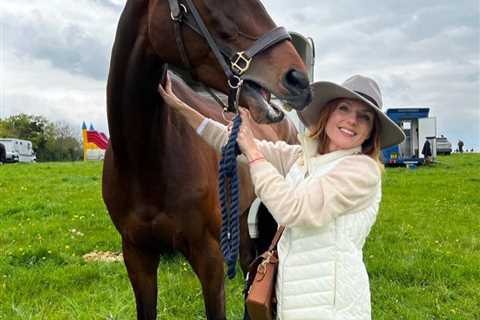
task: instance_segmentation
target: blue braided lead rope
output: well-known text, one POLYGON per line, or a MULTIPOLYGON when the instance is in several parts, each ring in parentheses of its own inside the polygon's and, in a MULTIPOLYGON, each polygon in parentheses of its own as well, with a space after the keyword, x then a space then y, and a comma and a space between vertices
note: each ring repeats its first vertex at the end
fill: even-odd
POLYGON ((239 194, 239 184, 236 159, 240 152, 237 142, 241 121, 239 114, 234 117, 231 133, 228 142, 222 149, 222 156, 219 167, 219 193, 221 208, 222 225, 221 227, 220 242, 221 248, 227 267, 227 275, 229 279, 234 278, 236 273, 236 264, 239 254, 240 243, 239 194))

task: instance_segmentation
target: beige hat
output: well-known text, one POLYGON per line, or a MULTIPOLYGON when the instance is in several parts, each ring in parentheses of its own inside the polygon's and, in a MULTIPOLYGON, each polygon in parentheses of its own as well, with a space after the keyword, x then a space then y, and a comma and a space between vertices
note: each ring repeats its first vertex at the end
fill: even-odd
POLYGON ((306 127, 310 127, 314 125, 318 122, 320 111, 329 101, 339 98, 345 98, 359 100, 365 103, 375 111, 380 121, 380 141, 382 149, 394 145, 399 144, 405 139, 405 135, 402 129, 385 114, 382 110, 383 105, 381 92, 377 83, 372 79, 359 75, 354 75, 346 80, 341 86, 334 83, 322 81, 313 83, 311 86, 313 96, 310 104, 302 111, 296 111, 299 117, 306 127))

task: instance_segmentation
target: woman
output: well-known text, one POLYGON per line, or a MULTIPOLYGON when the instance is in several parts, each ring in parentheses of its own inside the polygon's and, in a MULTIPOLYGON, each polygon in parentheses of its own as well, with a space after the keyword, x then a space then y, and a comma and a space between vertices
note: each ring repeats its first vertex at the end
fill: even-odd
MULTIPOLYGON (((381 196, 381 182, 382 166, 379 161, 380 149, 402 142, 405 137, 402 130, 381 111, 382 99, 379 87, 373 79, 357 75, 346 80, 341 86, 330 82, 317 82, 312 85, 313 97, 312 102, 299 116, 308 129, 307 134, 299 136, 302 145, 292 146, 282 142, 275 143, 255 140, 251 132, 249 112, 240 109, 242 123, 238 138, 239 147, 247 159, 256 194, 268 208, 277 222, 286 228, 278 245, 279 265, 276 287, 277 303, 277 319, 285 320, 332 319, 371 319, 370 294, 368 275, 363 261, 362 248, 378 213, 381 196)), ((220 124, 205 118, 175 97, 167 80, 166 90, 159 88, 164 99, 187 119, 202 137, 214 147, 219 150, 228 139, 228 129, 220 124)))

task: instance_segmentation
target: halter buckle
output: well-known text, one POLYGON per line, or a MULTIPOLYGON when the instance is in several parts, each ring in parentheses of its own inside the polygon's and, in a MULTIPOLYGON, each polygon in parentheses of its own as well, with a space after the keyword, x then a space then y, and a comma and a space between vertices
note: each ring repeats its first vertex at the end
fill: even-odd
POLYGON ((234 73, 241 76, 242 75, 249 69, 252 58, 248 57, 245 53, 244 51, 240 52, 237 52, 232 59, 231 64, 232 69, 234 73))

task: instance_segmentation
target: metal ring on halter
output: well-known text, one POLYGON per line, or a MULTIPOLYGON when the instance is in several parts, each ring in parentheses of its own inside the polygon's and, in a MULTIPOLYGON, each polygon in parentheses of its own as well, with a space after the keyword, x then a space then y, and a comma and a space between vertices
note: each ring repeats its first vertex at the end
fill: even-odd
POLYGON ((171 19, 174 21, 182 21, 182 17, 185 13, 185 15, 189 12, 184 4, 179 4, 179 6, 183 11, 183 13, 180 11, 178 16, 173 16, 173 12, 170 13, 171 19))
POLYGON ((229 79, 228 80, 228 84, 231 89, 236 89, 240 88, 243 82, 243 80, 239 77, 240 76, 234 75, 229 79), (236 83, 234 84, 233 85, 231 79, 234 79, 236 83))

